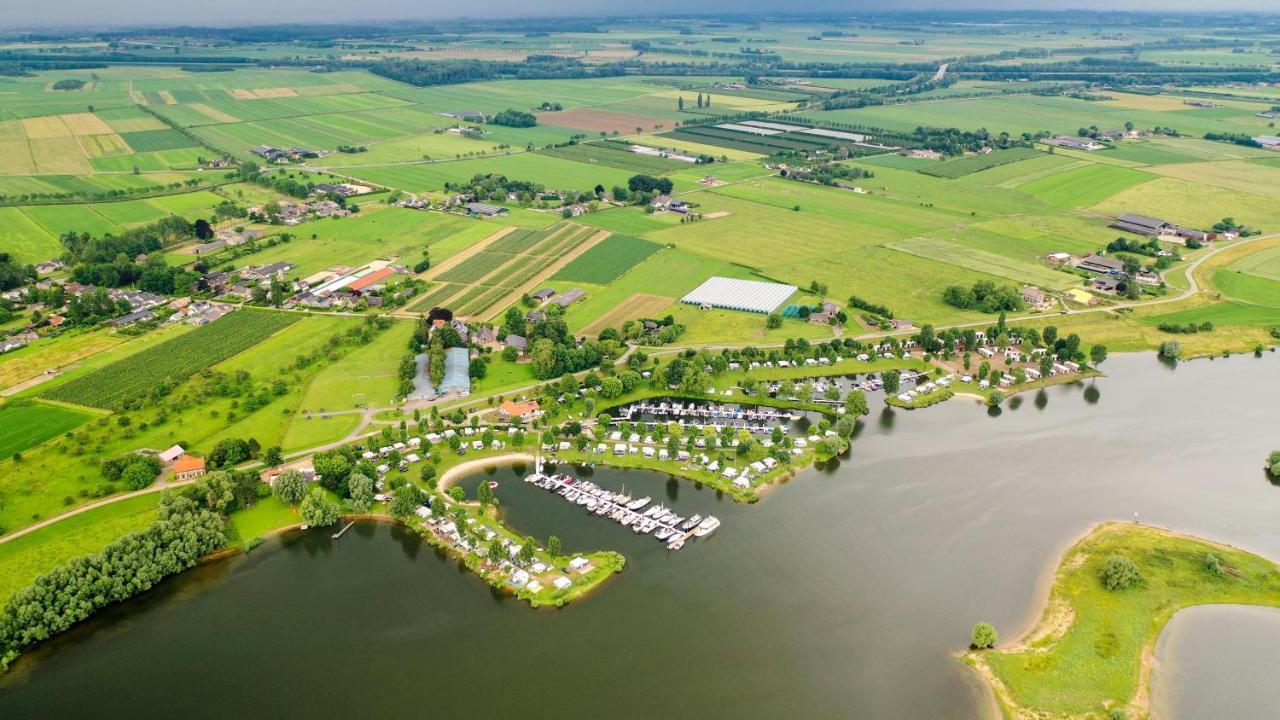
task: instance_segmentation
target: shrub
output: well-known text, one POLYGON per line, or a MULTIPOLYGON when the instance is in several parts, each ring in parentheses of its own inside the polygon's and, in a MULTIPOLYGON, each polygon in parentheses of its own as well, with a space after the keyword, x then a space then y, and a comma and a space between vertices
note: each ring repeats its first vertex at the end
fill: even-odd
POLYGON ((971 632, 971 648, 978 649, 988 649, 994 647, 997 641, 997 633, 994 627, 990 624, 986 622, 980 622, 975 624, 971 632))
POLYGON ((1139 570, 1133 561, 1122 555, 1112 555, 1105 562, 1099 572, 1100 580, 1106 589, 1113 592, 1124 590, 1138 585, 1142 580, 1139 570))
POLYGON ((1221 577, 1226 574, 1222 558, 1218 555, 1214 553, 1207 553, 1205 557, 1205 570, 1215 577, 1221 577))

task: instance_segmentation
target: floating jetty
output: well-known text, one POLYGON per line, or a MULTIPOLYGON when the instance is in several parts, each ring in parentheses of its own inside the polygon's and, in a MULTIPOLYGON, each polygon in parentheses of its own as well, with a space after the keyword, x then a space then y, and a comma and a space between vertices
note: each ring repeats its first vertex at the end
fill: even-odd
POLYGON ((611 519, 638 534, 651 534, 660 541, 665 542, 669 550, 680 550, 690 538, 708 535, 720 526, 719 520, 711 516, 704 518, 698 515, 686 518, 660 503, 653 504, 650 497, 636 498, 603 488, 589 481, 579 480, 567 475, 543 475, 539 462, 539 471, 526 477, 525 481, 562 497, 567 501, 583 507, 588 513, 611 519))

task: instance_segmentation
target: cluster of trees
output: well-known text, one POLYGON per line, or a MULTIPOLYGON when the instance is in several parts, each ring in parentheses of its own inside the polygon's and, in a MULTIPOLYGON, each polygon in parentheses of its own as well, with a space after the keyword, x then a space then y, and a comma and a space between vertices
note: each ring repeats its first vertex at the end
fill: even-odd
POLYGON ((628 179, 627 189, 633 194, 651 196, 661 194, 669 194, 673 188, 673 182, 670 178, 652 176, 645 174, 637 174, 628 179))
POLYGON ((145 530, 125 536, 109 544, 100 552, 79 557, 41 576, 30 586, 14 594, 0 614, 0 669, 7 668, 22 650, 69 628, 107 605, 125 600, 151 588, 167 577, 191 567, 202 557, 222 547, 226 541, 222 517, 188 498, 167 494, 160 503, 159 518, 145 530))
POLYGON ((467 183, 445 183, 444 189, 449 192, 472 195, 478 200, 504 201, 511 192, 531 202, 536 195, 543 192, 546 188, 542 184, 527 181, 510 179, 501 174, 491 173, 489 174, 476 174, 467 183))
POLYGON ((1201 332, 1210 332, 1214 330, 1215 326, 1211 321, 1206 321, 1199 323, 1188 323, 1183 325, 1172 323, 1161 323, 1157 326, 1160 331, 1173 334, 1193 334, 1201 332))
POLYGON ((18 262, 16 258, 7 252, 0 252, 0 291, 7 291, 34 282, 37 278, 37 273, 34 266, 30 264, 24 265, 18 262))
MULTIPOLYGON (((696 99, 696 107, 700 109, 711 106, 711 95, 709 94, 704 98, 703 94, 699 92, 696 99)), ((685 103, 684 96, 679 96, 677 102, 677 108, 680 112, 684 110, 685 103)))
POLYGON ((894 315, 893 311, 885 305, 875 303, 856 295, 851 295, 848 300, 848 305, 889 319, 893 319, 894 315))
POLYGON ((872 171, 849 165, 830 162, 818 162, 810 165, 799 167, 791 167, 780 173, 782 177, 804 182, 811 182, 827 186, 836 186, 843 180, 856 180, 875 176, 872 171))
POLYGON ((997 286, 989 281, 978 281, 970 288, 954 285, 944 289, 943 298, 948 304, 961 309, 976 309, 990 313, 1020 310, 1024 304, 1019 290, 1011 286, 997 286))
POLYGON ((1268 472, 1272 478, 1280 479, 1280 449, 1269 454, 1266 465, 1268 472))
POLYGON ((297 198, 306 198, 313 192, 313 183, 295 178, 292 173, 278 172, 261 172, 261 167, 253 161, 245 161, 240 164, 234 172, 228 173, 227 177, 260 185, 276 191, 282 194, 297 198))
POLYGON ((509 108, 496 114, 492 120, 492 124, 518 128, 533 127, 537 125, 537 120, 534 114, 527 112, 509 108))
POLYGON ((368 70, 378 75, 421 87, 501 79, 570 79, 600 77, 615 77, 626 73, 626 68, 620 64, 585 65, 575 58, 544 55, 530 55, 522 62, 467 60, 420 61, 416 60, 385 60, 367 65, 368 70))
POLYGON ((367 147, 362 145, 355 146, 349 145, 341 144, 336 147, 337 152, 348 154, 357 154, 367 152, 367 147))
POLYGON ((100 468, 105 478, 111 482, 121 482, 127 490, 139 490, 150 486, 162 470, 162 464, 156 456, 147 454, 131 453, 118 458, 109 458, 101 461, 100 468))
POLYGON ((1123 237, 1118 237, 1108 244, 1106 248, 1107 252, 1125 252, 1139 254, 1152 257, 1156 257, 1162 248, 1157 240, 1153 238, 1145 242, 1137 240, 1130 240, 1123 237))
POLYGON ((1263 147, 1251 135, 1244 133, 1232 133, 1206 132, 1203 137, 1207 140, 1219 141, 1247 147, 1263 147))
POLYGON ((197 237, 195 225, 178 216, 170 216, 148 225, 98 237, 86 233, 66 232, 59 237, 64 250, 63 260, 71 266, 71 276, 76 282, 98 286, 117 287, 139 283, 140 287, 155 292, 173 292, 175 284, 187 282, 176 277, 186 271, 168 268, 159 257, 151 258, 144 264, 134 263, 137 256, 156 253, 168 247, 197 237))
POLYGON ((54 90, 62 90, 66 91, 73 90, 78 90, 84 87, 86 83, 82 80, 76 79, 63 79, 53 83, 51 87, 54 90))
POLYGON ((585 341, 579 344, 569 331, 563 319, 556 314, 538 323, 528 324, 525 336, 529 342, 529 354, 535 377, 542 379, 552 378, 594 367, 617 356, 621 350, 621 343, 611 340, 585 341))

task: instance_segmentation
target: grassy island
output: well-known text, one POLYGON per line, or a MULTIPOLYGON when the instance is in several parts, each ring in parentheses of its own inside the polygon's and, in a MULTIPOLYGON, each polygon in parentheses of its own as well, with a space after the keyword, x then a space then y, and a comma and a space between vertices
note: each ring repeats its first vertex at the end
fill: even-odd
POLYGON ((1033 631, 1011 643, 988 651, 968 651, 963 657, 989 685, 1005 718, 1135 720, 1148 717, 1150 681, 1157 639, 1172 616, 1184 608, 1209 604, 1242 604, 1280 607, 1280 570, 1272 561, 1234 548, 1154 528, 1131 524, 1109 523, 1100 525, 1066 552, 1057 571, 1045 608, 1033 631), (1115 557, 1131 560, 1139 575, 1127 588, 1111 590, 1103 583, 1104 565, 1129 564, 1115 557))

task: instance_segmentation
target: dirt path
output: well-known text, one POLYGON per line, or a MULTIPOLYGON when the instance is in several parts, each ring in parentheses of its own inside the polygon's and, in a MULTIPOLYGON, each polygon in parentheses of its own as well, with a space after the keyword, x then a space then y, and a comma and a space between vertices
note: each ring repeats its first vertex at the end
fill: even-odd
POLYGON ((155 493, 174 488, 194 484, 196 480, 170 482, 162 481, 143 489, 101 499, 47 519, 13 532, 0 538, 0 544, 8 542, 64 520, 107 505, 144 495, 155 493))

